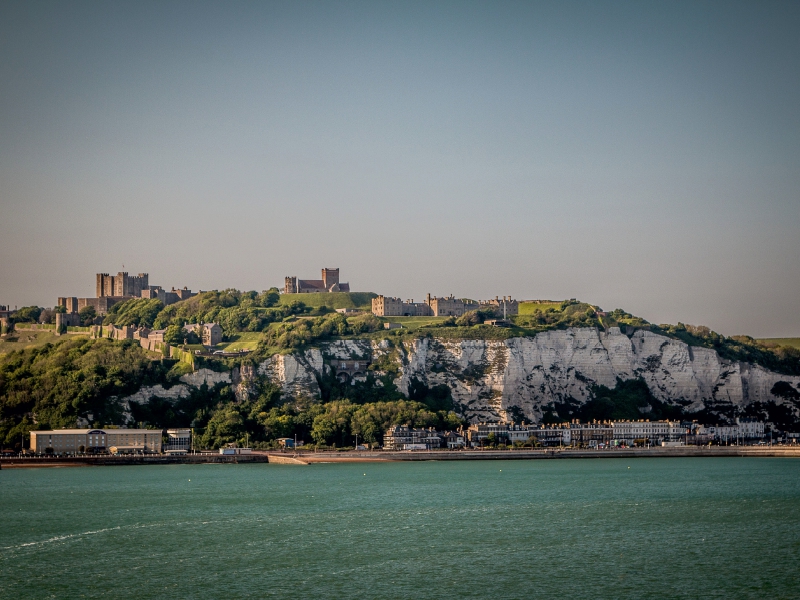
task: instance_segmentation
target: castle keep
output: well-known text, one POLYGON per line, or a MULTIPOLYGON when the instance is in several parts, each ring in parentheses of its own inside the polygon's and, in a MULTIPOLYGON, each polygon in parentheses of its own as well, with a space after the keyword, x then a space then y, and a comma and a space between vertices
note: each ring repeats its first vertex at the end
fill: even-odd
POLYGON ((92 298, 64 297, 58 297, 57 306, 65 307, 65 313, 56 314, 57 325, 79 325, 78 312, 86 306, 92 306, 98 315, 105 315, 114 304, 134 298, 159 299, 165 306, 197 295, 186 288, 168 291, 164 290, 161 286, 149 286, 149 274, 143 273, 133 276, 125 272, 118 272, 117 276, 106 273, 96 273, 96 297, 92 298))
POLYGON ((339 268, 324 268, 321 270, 322 280, 305 280, 299 279, 295 276, 285 277, 284 293, 303 293, 326 292, 350 292, 350 288, 349 283, 342 283, 339 279, 339 268))
POLYGON ((129 276, 127 272, 119 272, 116 276, 112 276, 107 273, 98 273, 96 276, 96 298, 111 297, 140 297, 142 291, 148 289, 148 281, 149 277, 147 273, 140 273, 136 276, 129 276))

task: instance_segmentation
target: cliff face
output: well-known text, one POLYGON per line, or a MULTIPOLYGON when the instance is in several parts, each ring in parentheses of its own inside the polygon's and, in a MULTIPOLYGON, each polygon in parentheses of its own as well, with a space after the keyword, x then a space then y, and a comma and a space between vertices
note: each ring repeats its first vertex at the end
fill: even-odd
MULTIPOLYGON (((539 421, 549 405, 570 400, 584 402, 589 399, 592 385, 599 384, 614 388, 618 379, 643 379, 656 399, 670 404, 681 403, 687 411, 696 411, 713 404, 731 404, 742 407, 753 402, 786 403, 785 399, 772 395, 773 386, 781 380, 800 391, 800 378, 777 374, 755 365, 724 360, 713 350, 688 346, 683 342, 640 330, 629 337, 616 328, 604 332, 588 328, 544 332, 532 338, 514 338, 502 341, 480 340, 455 341, 420 338, 404 345, 394 345, 388 341, 338 341, 294 355, 275 356, 260 365, 257 372, 281 384, 286 395, 319 395, 318 376, 336 368, 337 361, 359 359, 394 363, 400 374, 394 383, 406 394, 412 380, 416 379, 430 387, 443 384, 451 389, 454 402, 471 421, 500 419, 512 411, 530 421, 539 421)), ((365 377, 366 371, 347 375, 357 379, 365 377)))

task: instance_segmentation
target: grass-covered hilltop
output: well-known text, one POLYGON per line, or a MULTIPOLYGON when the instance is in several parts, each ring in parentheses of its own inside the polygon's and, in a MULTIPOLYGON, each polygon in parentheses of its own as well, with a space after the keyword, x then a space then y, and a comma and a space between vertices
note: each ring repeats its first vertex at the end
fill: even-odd
MULTIPOLYGON (((572 419, 700 418, 716 423, 747 415, 767 420, 775 429, 793 429, 798 425, 800 360, 798 339, 757 340, 747 336, 724 337, 704 327, 685 325, 655 325, 619 309, 607 312, 594 305, 574 300, 523 302, 504 328, 485 323, 500 316, 485 307, 457 317, 377 317, 369 312, 374 293, 281 294, 274 288, 263 292, 211 291, 165 307, 158 300, 133 299, 114 305, 103 319, 103 327, 88 328, 97 317, 86 311, 86 327, 70 327, 66 334, 58 337, 45 309, 26 307, 13 315, 13 328, 0 340, 0 445, 15 450, 29 430, 84 425, 100 426, 195 427, 201 444, 211 448, 247 438, 255 446, 268 446, 278 438, 294 436, 322 446, 350 446, 355 435, 366 443, 381 443, 384 430, 395 424, 453 429, 482 416, 500 414, 507 419, 553 421, 572 419), (716 355, 726 365, 750 365, 736 369, 736 376, 759 369, 770 374, 769 401, 728 402, 715 391, 731 379, 728 372, 716 375, 721 382, 700 401, 659 386, 659 369, 666 373, 681 361, 663 349, 673 341, 676 349, 687 349, 689 360, 716 355), (599 379, 557 345, 577 330, 643 348, 657 340, 656 348, 629 375, 599 379), (502 375, 512 353, 532 352, 526 367, 546 382, 563 381, 565 391, 549 391, 544 383, 534 391, 541 398, 536 406, 515 406, 503 388, 502 375), (137 340, 106 339, 112 325, 164 330, 164 343, 180 353, 145 350, 137 340), (224 338, 211 355, 184 324, 218 323, 224 338), (275 374, 277 365, 285 380, 288 361, 309 375, 310 386, 289 388, 275 374), (363 361, 362 374, 345 373, 336 365, 346 358, 363 361), (540 345, 556 357, 544 367, 540 345), (386 322, 402 326, 386 330, 386 322)), ((580 344, 571 342, 578 351, 592 354, 580 344)))

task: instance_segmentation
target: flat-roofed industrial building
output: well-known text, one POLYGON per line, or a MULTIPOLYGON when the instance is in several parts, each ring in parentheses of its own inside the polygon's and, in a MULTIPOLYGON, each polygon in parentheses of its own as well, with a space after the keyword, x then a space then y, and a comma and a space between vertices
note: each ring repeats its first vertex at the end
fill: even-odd
POLYGON ((31 431, 31 449, 34 453, 43 454, 72 454, 86 452, 91 453, 113 451, 120 453, 160 453, 162 449, 162 431, 153 429, 61 429, 57 430, 31 431))

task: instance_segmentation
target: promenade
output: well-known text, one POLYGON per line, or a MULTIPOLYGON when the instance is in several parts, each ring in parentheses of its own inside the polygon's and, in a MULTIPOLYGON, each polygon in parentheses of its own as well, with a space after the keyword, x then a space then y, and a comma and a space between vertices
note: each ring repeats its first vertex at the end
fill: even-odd
POLYGON ((251 463, 268 463, 268 457, 267 453, 255 453, 248 455, 223 455, 210 453, 178 455, 163 455, 159 454, 118 456, 108 455, 86 456, 44 457, 8 457, 0 458, 0 469, 17 468, 63 467, 149 465, 192 464, 228 464, 251 463))
POLYGON ((588 458, 616 458, 725 457, 775 457, 800 458, 800 446, 684 446, 669 448, 656 447, 647 448, 605 449, 601 450, 548 448, 544 449, 482 450, 389 451, 301 452, 269 453, 270 462, 305 464, 337 462, 364 462, 454 460, 522 460, 588 458))
POLYGON ((590 458, 627 458, 716 457, 769 457, 800 458, 800 446, 685 446, 670 448, 660 447, 592 450, 560 448, 499 450, 363 451, 318 452, 308 451, 256 451, 248 455, 222 455, 215 453, 190 454, 178 456, 158 455, 126 456, 32 457, 9 457, 0 459, 0 469, 17 468, 98 466, 194 464, 244 464, 263 463, 305 465, 321 463, 476 460, 534 460, 590 458))

